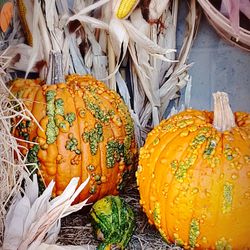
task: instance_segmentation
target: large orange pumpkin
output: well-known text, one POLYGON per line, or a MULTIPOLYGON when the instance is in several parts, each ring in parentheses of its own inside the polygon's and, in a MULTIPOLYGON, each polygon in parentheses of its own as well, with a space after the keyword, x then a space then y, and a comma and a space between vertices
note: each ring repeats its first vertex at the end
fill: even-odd
POLYGON ((189 110, 180 113, 167 120, 162 121, 159 126, 152 130, 148 136, 145 144, 140 153, 138 170, 136 174, 140 193, 140 202, 148 218, 150 223, 154 224, 165 239, 170 242, 174 242, 186 248, 211 249, 250 249, 250 118, 250 114, 241 112, 231 113, 227 96, 219 92, 215 96, 215 108, 214 113, 205 111, 189 110))
POLYGON ((21 100, 31 112, 38 122, 40 127, 33 121, 23 121, 14 129, 13 133, 19 138, 39 143, 30 146, 30 143, 19 143, 30 149, 27 156, 28 162, 36 162, 39 164, 40 174, 46 185, 53 179, 56 182, 54 191, 54 195, 60 195, 68 184, 72 177, 79 176, 83 182, 90 174, 91 178, 87 187, 83 190, 78 199, 83 200, 91 195, 90 201, 94 201, 103 197, 109 194, 117 194, 122 185, 123 177, 130 171, 135 159, 136 149, 134 134, 133 123, 128 110, 123 101, 116 92, 109 90, 104 84, 90 76, 68 75, 66 79, 65 83, 47 85, 39 80, 23 79, 17 79, 12 84, 11 91, 21 100))

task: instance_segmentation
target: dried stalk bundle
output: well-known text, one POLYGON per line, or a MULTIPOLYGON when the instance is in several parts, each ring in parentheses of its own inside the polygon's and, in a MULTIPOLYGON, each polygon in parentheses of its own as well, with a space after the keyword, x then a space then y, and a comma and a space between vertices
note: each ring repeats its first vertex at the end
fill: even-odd
POLYGON ((250 51, 250 31, 241 27, 240 27, 238 32, 236 33, 229 19, 226 17, 215 8, 209 0, 198 0, 199 3, 203 9, 205 14, 206 14, 207 18, 210 23, 215 29, 219 35, 229 42, 235 46, 239 47, 247 51, 250 51))
MULTIPOLYGON (((159 60, 158 58, 150 56, 145 50, 140 48, 140 44, 131 44, 129 48, 132 60, 130 64, 131 80, 133 83, 133 100, 136 119, 135 120, 138 127, 137 131, 139 131, 138 141, 142 145, 147 134, 152 127, 158 124, 163 118, 170 101, 178 97, 178 92, 188 84, 191 85, 191 80, 187 72, 190 66, 186 64, 187 57, 197 30, 200 16, 196 5, 196 1, 192 0, 189 7, 189 13, 186 20, 187 24, 186 32, 181 50, 177 59, 173 51, 170 55, 171 61, 159 60)), ((148 14, 148 22, 140 18, 140 10, 133 12, 131 16, 131 22, 155 43, 164 48, 176 48, 176 34, 178 10, 178 1, 165 1, 155 0, 150 2, 149 7, 142 5, 142 14, 144 9, 147 8, 148 14)), ((188 87, 186 94, 191 95, 188 87)))
POLYGON ((121 0, 82 1, 76 0, 70 2, 63 0, 43 1, 43 7, 38 1, 18 0, 19 5, 22 4, 26 9, 25 13, 20 12, 23 25, 24 32, 26 39, 32 47, 22 42, 15 47, 11 46, 11 54, 14 58, 18 53, 20 60, 11 65, 15 69, 26 68, 26 75, 31 71, 38 71, 41 78, 45 79, 48 61, 48 54, 51 49, 63 52, 64 73, 93 74, 97 79, 105 81, 110 88, 118 91, 122 96, 130 110, 135 122, 138 145, 142 145, 149 130, 161 120, 170 101, 178 97, 178 92, 190 82, 187 72, 190 66, 185 63, 199 23, 199 17, 195 0, 190 1, 189 14, 187 18, 187 28, 182 49, 178 57, 175 55, 177 18, 178 14, 178 1, 162 1, 158 0, 144 1, 136 8, 132 8, 130 13, 126 14, 124 19, 119 19, 116 12, 121 0), (129 74, 124 68, 129 69, 129 74))

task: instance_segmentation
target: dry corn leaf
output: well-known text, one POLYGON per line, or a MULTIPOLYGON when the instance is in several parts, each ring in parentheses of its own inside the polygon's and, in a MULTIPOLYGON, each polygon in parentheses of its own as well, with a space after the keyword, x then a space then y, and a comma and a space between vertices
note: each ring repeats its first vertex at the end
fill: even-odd
POLYGON ((25 179, 27 184, 22 195, 21 192, 15 197, 14 201, 11 205, 5 221, 5 228, 3 248, 7 250, 18 249, 22 250, 31 249, 37 249, 48 234, 51 240, 52 239, 56 240, 60 227, 60 219, 65 216, 82 208, 86 204, 87 200, 84 201, 76 205, 71 206, 72 203, 87 184, 90 178, 87 178, 77 189, 79 178, 72 178, 72 179, 64 191, 61 195, 51 200, 52 192, 55 183, 53 180, 45 190, 42 195, 38 197, 38 188, 36 175, 33 175, 33 182, 29 178, 25 179))

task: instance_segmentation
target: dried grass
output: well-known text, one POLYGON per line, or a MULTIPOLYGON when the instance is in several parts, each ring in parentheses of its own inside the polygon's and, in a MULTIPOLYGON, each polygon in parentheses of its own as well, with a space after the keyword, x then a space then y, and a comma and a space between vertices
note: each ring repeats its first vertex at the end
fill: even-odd
POLYGON ((25 164, 25 159, 19 150, 18 145, 16 139, 12 135, 10 130, 12 125, 11 124, 11 119, 18 116, 22 119, 23 118, 27 119, 26 110, 24 106, 20 102, 14 98, 10 99, 10 95, 11 95, 6 86, 6 81, 11 79, 10 75, 5 72, 10 62, 11 58, 5 56, 5 52, 0 55, 0 138, 1 136, 0 143, 0 245, 2 245, 3 238, 4 224, 4 220, 7 210, 9 204, 12 198, 20 188, 24 176, 28 174, 27 168, 25 164), (18 111, 17 107, 20 107, 20 111, 18 111))
MULTIPOLYGON (((127 186, 125 190, 120 195, 132 208, 135 214, 136 220, 136 228, 131 240, 127 248, 127 249, 132 250, 141 250, 145 249, 149 250, 152 249, 156 250, 165 249, 179 250, 183 249, 174 245, 169 245, 164 241, 155 227, 149 224, 146 216, 141 207, 139 203, 139 193, 136 186, 134 178, 127 186)), ((97 246, 99 243, 99 241, 95 239, 91 224, 91 219, 89 213, 90 207, 87 209, 85 208, 79 212, 62 219, 62 224, 60 233, 58 239, 58 244, 67 245, 69 244, 74 245, 93 245, 97 246)))

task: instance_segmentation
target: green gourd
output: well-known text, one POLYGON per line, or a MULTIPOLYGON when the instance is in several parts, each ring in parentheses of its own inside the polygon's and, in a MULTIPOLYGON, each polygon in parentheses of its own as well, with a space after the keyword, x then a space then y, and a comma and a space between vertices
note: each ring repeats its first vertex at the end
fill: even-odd
POLYGON ((93 206, 90 212, 92 219, 92 225, 97 238, 98 239, 104 241, 97 246, 97 250, 106 250, 110 249, 113 245, 117 246, 121 249, 125 249, 132 236, 135 226, 135 217, 132 209, 123 199, 118 196, 111 196, 111 195, 103 198, 96 202, 93 206))

